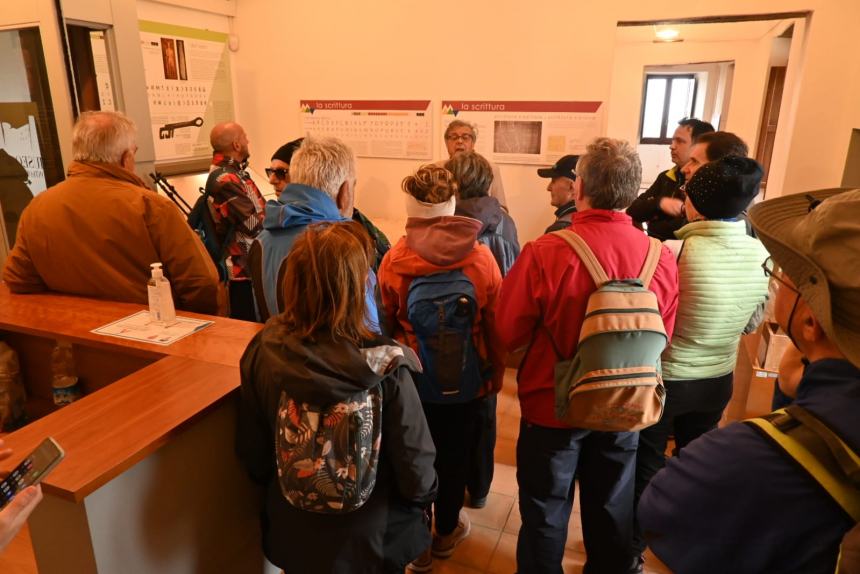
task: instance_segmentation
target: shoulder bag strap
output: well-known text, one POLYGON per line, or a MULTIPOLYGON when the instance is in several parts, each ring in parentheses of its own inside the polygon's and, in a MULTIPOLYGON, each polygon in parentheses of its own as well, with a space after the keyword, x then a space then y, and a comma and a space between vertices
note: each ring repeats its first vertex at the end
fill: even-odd
MULTIPOLYGON (((758 430, 775 444, 807 472, 809 476, 819 484, 842 509, 848 516, 856 522, 860 521, 860 492, 838 462, 834 462, 829 443, 840 444, 839 449, 844 450, 857 465, 858 457, 839 437, 824 425, 814 430, 794 416, 800 407, 794 407, 792 414, 783 409, 762 417, 755 418, 744 421, 758 430), (825 440, 816 430, 822 430, 829 437, 825 440)), ((812 416, 807 410, 803 412, 812 416)))
POLYGON ((639 276, 645 288, 648 288, 658 265, 662 248, 662 244, 657 238, 649 237, 650 244, 646 258, 639 276))
POLYGON ((575 251, 585 266, 597 287, 599 288, 610 280, 605 271, 586 242, 578 234, 568 229, 551 232, 558 236, 568 243, 571 248, 575 251))

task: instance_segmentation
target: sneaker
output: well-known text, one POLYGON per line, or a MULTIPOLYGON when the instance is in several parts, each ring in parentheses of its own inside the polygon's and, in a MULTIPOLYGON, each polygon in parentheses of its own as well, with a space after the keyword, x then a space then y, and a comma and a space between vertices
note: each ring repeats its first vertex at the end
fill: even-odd
POLYGON ((470 496, 469 498, 469 502, 468 506, 475 509, 480 509, 486 507, 488 497, 484 496, 479 498, 474 498, 470 496))
POLYGON ((432 545, 432 555, 439 558, 448 558, 453 554, 455 547, 465 539, 470 534, 471 528, 470 520, 467 514, 460 509, 457 527, 450 534, 444 535, 434 535, 432 545))
POLYGON ((422 554, 407 566, 407 570, 411 572, 422 573, 432 571, 432 560, 431 547, 428 547, 422 554))

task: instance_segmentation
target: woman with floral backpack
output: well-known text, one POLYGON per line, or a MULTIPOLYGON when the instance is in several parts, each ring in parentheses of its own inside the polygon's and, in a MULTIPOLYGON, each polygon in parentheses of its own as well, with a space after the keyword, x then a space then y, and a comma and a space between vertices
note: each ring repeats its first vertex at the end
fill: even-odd
POLYGON ((286 307, 282 314, 272 317, 249 345, 241 361, 241 397, 236 450, 253 479, 267 488, 262 523, 263 549, 267 558, 286 573, 399 573, 431 543, 423 510, 436 496, 435 450, 410 371, 421 369, 413 351, 392 340, 370 333, 365 324, 364 289, 374 250, 369 238, 357 222, 312 225, 298 238, 290 254, 284 284, 286 307))

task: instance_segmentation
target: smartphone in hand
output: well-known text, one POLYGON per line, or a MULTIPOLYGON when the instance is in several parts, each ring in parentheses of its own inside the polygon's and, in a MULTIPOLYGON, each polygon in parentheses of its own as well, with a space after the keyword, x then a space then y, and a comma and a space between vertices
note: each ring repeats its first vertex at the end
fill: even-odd
POLYGON ((0 484, 0 508, 5 507, 14 497, 20 491, 31 485, 37 484, 64 458, 64 452, 52 437, 48 437, 16 467, 10 473, 0 484))

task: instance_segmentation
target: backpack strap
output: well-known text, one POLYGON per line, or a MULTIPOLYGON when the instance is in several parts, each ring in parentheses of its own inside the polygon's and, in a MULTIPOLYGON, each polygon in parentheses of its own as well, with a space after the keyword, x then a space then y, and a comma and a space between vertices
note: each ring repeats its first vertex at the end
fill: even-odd
POLYGON ((860 457, 837 435, 809 411, 798 406, 794 405, 785 409, 781 409, 764 416, 743 421, 758 430, 801 466, 855 522, 860 521, 860 490, 858 490, 858 477, 860 477, 860 457))
POLYGON ((588 271, 597 287, 599 288, 610 280, 605 271, 586 242, 577 234, 569 229, 551 232, 563 239, 577 254, 588 271))
POLYGON ((658 265, 662 248, 662 244, 657 238, 649 237, 650 244, 646 258, 639 276, 645 288, 649 288, 649 285, 658 265))

